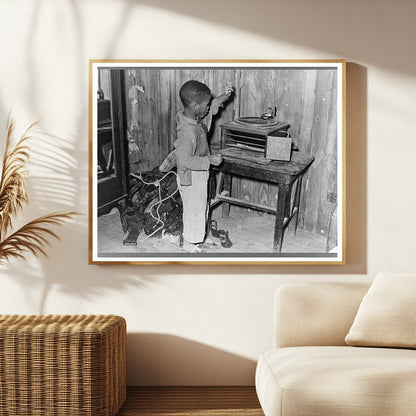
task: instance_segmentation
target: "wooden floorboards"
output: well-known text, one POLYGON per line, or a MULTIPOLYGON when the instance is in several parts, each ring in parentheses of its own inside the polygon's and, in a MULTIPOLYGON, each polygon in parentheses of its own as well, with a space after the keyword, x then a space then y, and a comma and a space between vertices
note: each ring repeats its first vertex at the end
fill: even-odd
MULTIPOLYGON (((229 218, 222 218, 220 206, 212 214, 212 218, 217 220, 218 228, 227 230, 234 245, 230 248, 220 248, 216 253, 222 254, 245 253, 272 253, 274 233, 274 216, 232 206, 229 218)), ((98 217, 98 252, 118 254, 125 253, 139 254, 148 252, 153 253, 179 253, 184 252, 177 244, 158 238, 149 238, 142 232, 137 241, 137 246, 124 246, 122 242, 126 236, 122 231, 118 212, 114 212, 109 215, 98 217)), ((296 236, 294 234, 294 223, 289 226, 284 235, 282 253, 325 253, 326 245, 326 236, 298 228, 296 236)), ((215 241, 219 244, 219 239, 211 238, 215 241)))
POLYGON ((127 399, 117 416, 137 416, 141 415, 154 416, 246 416, 264 416, 259 404, 254 387, 243 386, 233 387, 226 386, 222 387, 128 387, 127 399))

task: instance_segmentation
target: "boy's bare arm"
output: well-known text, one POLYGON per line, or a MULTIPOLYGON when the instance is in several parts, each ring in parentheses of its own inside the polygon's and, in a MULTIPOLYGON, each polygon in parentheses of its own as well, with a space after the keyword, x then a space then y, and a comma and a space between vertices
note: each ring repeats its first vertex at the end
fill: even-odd
POLYGON ((227 84, 224 93, 213 99, 211 103, 211 109, 212 115, 216 115, 218 112, 220 107, 229 99, 233 92, 233 89, 231 85, 227 84))
POLYGON ((209 132, 211 128, 212 118, 212 117, 216 115, 219 111, 220 107, 222 107, 225 102, 229 99, 233 92, 233 89, 231 85, 227 86, 224 93, 219 96, 214 98, 211 102, 209 114, 207 115, 205 119, 205 123, 208 129, 209 132))

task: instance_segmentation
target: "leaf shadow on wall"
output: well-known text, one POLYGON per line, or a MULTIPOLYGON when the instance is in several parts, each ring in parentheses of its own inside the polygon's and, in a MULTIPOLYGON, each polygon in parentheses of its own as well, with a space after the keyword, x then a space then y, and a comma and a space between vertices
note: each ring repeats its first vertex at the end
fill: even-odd
POLYGON ((256 361, 232 353, 181 337, 168 334, 146 333, 129 333, 127 337, 127 356, 129 364, 127 368, 127 375, 128 385, 145 385, 149 386, 166 385, 254 385, 254 376, 256 361), (129 355, 135 358, 129 360, 129 355))

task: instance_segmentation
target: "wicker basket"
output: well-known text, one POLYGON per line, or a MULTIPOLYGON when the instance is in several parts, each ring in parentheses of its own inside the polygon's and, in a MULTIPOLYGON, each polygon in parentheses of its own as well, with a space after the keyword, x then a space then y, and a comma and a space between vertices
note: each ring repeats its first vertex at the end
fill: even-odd
POLYGON ((66 415, 71 416, 114 416, 118 411, 126 399, 126 323, 122 317, 111 315, 46 315, 42 316, 0 315, 0 415, 27 416, 33 415, 42 416, 66 415))

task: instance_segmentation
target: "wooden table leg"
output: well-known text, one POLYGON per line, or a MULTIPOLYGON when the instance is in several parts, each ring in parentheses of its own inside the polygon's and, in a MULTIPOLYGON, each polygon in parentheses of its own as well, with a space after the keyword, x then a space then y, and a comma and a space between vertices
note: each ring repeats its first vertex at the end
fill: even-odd
MULTIPOLYGON (((231 174, 225 173, 224 173, 223 177, 223 181, 222 194, 227 196, 231 196, 231 184, 232 178, 231 174)), ((228 218, 230 209, 230 203, 226 202, 223 202, 222 207, 222 217, 224 218, 228 218)))
POLYGON ((287 207, 287 203, 290 189, 290 185, 280 184, 278 187, 278 197, 276 214, 275 225, 274 239, 273 246, 273 252, 281 252, 282 248, 284 223, 284 218, 287 207))
POLYGON ((296 236, 297 229, 298 225, 299 209, 300 203, 300 199, 302 183, 302 176, 303 175, 299 176, 296 186, 295 196, 294 201, 294 209, 296 210, 295 217, 295 223, 294 236, 296 236))
POLYGON ((288 197, 286 203, 285 211, 284 213, 284 217, 285 219, 289 219, 290 218, 292 213, 291 208, 291 198, 293 187, 293 183, 289 186, 288 190, 288 194, 287 192, 288 197))

